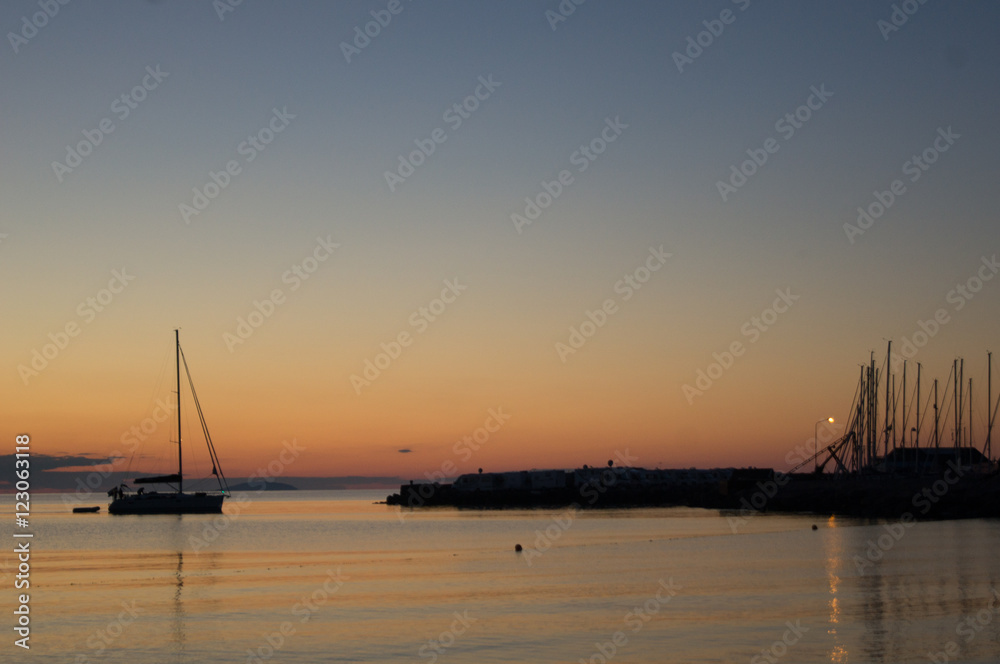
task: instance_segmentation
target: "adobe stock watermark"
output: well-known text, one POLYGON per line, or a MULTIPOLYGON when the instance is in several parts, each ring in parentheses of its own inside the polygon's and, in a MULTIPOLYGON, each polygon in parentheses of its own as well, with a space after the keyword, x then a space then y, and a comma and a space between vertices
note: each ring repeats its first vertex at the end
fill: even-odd
POLYGON ((784 460, 788 465, 793 467, 810 459, 825 446, 837 439, 834 428, 836 425, 831 426, 831 422, 824 420, 822 423, 822 428, 817 431, 818 437, 809 437, 804 444, 798 445, 792 450, 785 455, 784 460))
POLYGON ((457 611, 453 613, 454 618, 449 627, 434 638, 430 639, 418 649, 417 653, 420 658, 428 658, 430 664, 436 662, 439 656, 455 645, 459 637, 463 635, 479 619, 469 616, 469 610, 465 610, 461 613, 457 611))
POLYGON ((96 631, 86 639, 86 646, 93 651, 90 655, 78 653, 73 661, 78 664, 86 664, 90 661, 90 657, 101 658, 106 649, 125 632, 126 628, 133 624, 139 615, 147 611, 138 606, 135 599, 130 602, 120 602, 123 609, 119 614, 102 629, 96 631))
POLYGON ((99 313, 103 312, 125 289, 135 276, 127 272, 128 268, 124 267, 120 270, 113 269, 106 288, 100 289, 96 294, 85 299, 76 308, 76 314, 82 321, 70 320, 59 331, 47 334, 49 342, 42 345, 40 351, 37 346, 30 351, 31 358, 28 364, 18 364, 18 374, 26 387, 29 383, 30 379, 37 376, 49 366, 68 346, 71 339, 80 335, 85 326, 93 322, 99 313))
MULTIPOLYGON (((278 307, 287 302, 287 293, 280 287, 276 287, 262 300, 253 299, 253 309, 245 316, 237 316, 234 333, 227 331, 222 334, 222 339, 231 354, 243 344, 269 319, 274 315, 278 307)), ((288 293, 297 291, 341 245, 332 241, 332 236, 328 234, 325 238, 319 236, 311 253, 282 273, 281 282, 288 285, 288 293)))
POLYGON ((457 299, 468 287, 459 282, 458 278, 444 280, 444 286, 439 297, 433 299, 425 305, 412 312, 408 318, 408 323, 416 331, 413 335, 407 330, 403 330, 388 343, 384 342, 379 345, 381 350, 373 358, 364 359, 364 368, 361 372, 352 374, 349 380, 356 395, 360 395, 363 388, 371 386, 401 355, 404 349, 411 346, 416 336, 424 333, 457 299))
MULTIPOLYGON (((200 215, 232 182, 243 170, 243 166, 238 159, 230 159, 219 172, 209 170, 208 181, 201 187, 196 186, 192 188, 193 195, 190 204, 180 203, 178 208, 185 225, 189 225, 193 217, 200 215)), ((284 131, 297 116, 288 112, 286 105, 280 110, 273 107, 271 117, 265 126, 239 143, 236 149, 237 154, 245 158, 243 164, 249 164, 273 142, 278 134, 284 131)))
MULTIPOLYGON (((243 512, 254 501, 241 491, 238 495, 230 496, 224 505, 222 514, 214 517, 205 524, 199 536, 193 535, 189 536, 189 544, 196 555, 213 543, 243 512)), ((264 468, 258 468, 248 479, 248 483, 258 493, 266 490, 268 481, 272 481, 285 473, 286 468, 295 462, 306 449, 294 439, 290 443, 286 440, 282 441, 282 451, 264 468)))
MULTIPOLYGON (((749 148, 745 151, 749 158, 737 165, 733 164, 730 168, 730 175, 727 181, 719 180, 716 183, 717 190, 724 203, 732 195, 736 193, 769 161, 770 157, 779 151, 781 145, 775 137, 771 136, 764 140, 760 148, 749 148)), ((821 110, 834 94, 826 89, 825 83, 817 87, 811 86, 809 95, 802 105, 780 117, 774 124, 775 130, 786 143, 813 117, 813 113, 821 110)))
MULTIPOLYGON (((582 507, 581 502, 574 502, 560 515, 551 517, 552 523, 543 530, 536 528, 533 546, 523 548, 522 558, 527 566, 532 567, 533 559, 541 556, 550 549, 573 524, 577 511, 582 507)), ((610 466, 606 468, 594 469, 594 474, 576 489, 581 499, 585 499, 588 506, 594 506, 606 492, 618 485, 618 471, 610 466)), ((633 466, 640 459, 631 455, 627 449, 623 452, 617 449, 613 458, 619 463, 619 468, 627 468, 633 466)))
MULTIPOLYGON (((402 154, 398 155, 398 164, 395 171, 385 170, 384 177, 391 193, 416 172, 436 150, 438 146, 444 143, 449 137, 448 133, 440 126, 429 132, 428 138, 418 138, 413 141, 417 149, 406 155, 402 154)), ((470 95, 446 108, 441 118, 453 132, 457 131, 480 107, 481 103, 489 99, 503 83, 493 79, 493 74, 476 78, 478 83, 470 95)))
POLYGON ((899 31, 918 11, 922 5, 926 4, 929 0, 903 0, 901 3, 892 5, 892 10, 887 20, 885 19, 880 19, 876 22, 876 26, 879 30, 883 37, 884 41, 888 41, 892 34, 899 31))
MULTIPOLYGON (((502 406, 488 409, 486 418, 481 426, 473 430, 471 434, 464 435, 461 440, 454 443, 452 451, 455 456, 460 458, 458 462, 450 458, 443 461, 439 469, 425 472, 425 476, 430 483, 423 483, 414 492, 409 494, 410 500, 406 506, 411 508, 423 506, 426 502, 437 490, 437 483, 449 478, 454 477, 459 473, 458 463, 467 463, 473 456, 479 450, 490 441, 494 434, 498 433, 511 416, 503 410, 502 406)), ((397 512, 397 517, 401 522, 405 521, 405 514, 402 509, 397 512)))
POLYGON ((15 54, 18 54, 21 47, 28 44, 38 33, 42 29, 59 13, 61 7, 69 4, 70 0, 39 0, 37 5, 42 10, 34 13, 30 16, 22 16, 20 29, 17 33, 10 31, 7 36, 15 54))
POLYGON ((579 505, 575 504, 565 510, 562 514, 551 517, 552 523, 544 529, 536 529, 533 545, 523 549, 524 553, 523 558, 527 566, 531 567, 533 558, 539 557, 549 550, 573 524, 579 505))
MULTIPOLYGON (((292 615, 298 617, 299 624, 308 622, 342 587, 350 577, 342 574, 340 566, 335 570, 326 569, 327 577, 319 587, 307 596, 303 596, 291 609, 292 615)), ((289 619, 281 622, 277 629, 264 635, 263 639, 264 643, 254 648, 247 648, 246 664, 259 664, 270 659, 285 645, 286 641, 297 633, 299 628, 289 619)))
MULTIPOLYGON (((916 514, 907 510, 896 522, 882 524, 883 533, 877 537, 868 539, 864 557, 856 554, 852 559, 859 575, 864 576, 868 568, 874 567, 905 535, 916 522, 916 514)), ((914 494, 911 499, 911 505, 918 511, 920 516, 925 516, 947 495, 951 488, 963 478, 966 471, 953 460, 949 459, 946 463, 947 467, 941 477, 914 494)))
POLYGON ((891 359, 894 371, 900 371, 905 360, 911 359, 935 337, 943 327, 951 322, 953 313, 961 311, 996 275, 1000 268, 1000 264, 995 253, 991 258, 982 257, 978 268, 973 275, 950 290, 945 297, 945 302, 951 305, 951 311, 946 307, 939 307, 928 319, 919 319, 916 324, 917 329, 909 335, 904 335, 897 351, 892 352, 891 359))
MULTIPOLYGON (((866 205, 857 207, 858 216, 855 224, 844 223, 843 227, 848 242, 853 245, 856 241, 856 237, 865 234, 908 190, 902 178, 897 178, 892 181, 886 190, 874 190, 873 195, 874 200, 866 205)), ((948 125, 947 129, 939 127, 932 143, 919 154, 915 154, 902 164, 902 174, 908 176, 909 183, 915 183, 936 163, 941 154, 948 151, 961 136, 953 132, 952 127, 948 125)))
POLYGON ((80 477, 76 478, 76 491, 71 494, 63 494, 61 498, 64 505, 71 507, 79 506, 82 502, 90 497, 97 489, 101 489, 104 482, 112 475, 114 471, 125 459, 119 450, 115 450, 110 454, 108 463, 93 464, 94 470, 87 474, 85 479, 80 477))
POLYGON ((788 653, 789 649, 800 641, 802 637, 810 628, 801 625, 801 620, 797 620, 793 623, 787 620, 785 624, 787 628, 780 639, 774 641, 769 647, 762 650, 750 660, 751 664, 775 664, 788 653))
MULTIPOLYGON (((510 218, 517 233, 521 234, 524 227, 529 226, 541 217, 542 212, 550 207, 575 181, 573 173, 570 169, 562 169, 553 180, 547 181, 543 178, 540 183, 541 191, 536 195, 523 198, 525 206, 521 214, 511 213, 510 218)), ((630 125, 623 123, 617 114, 613 120, 609 117, 605 118, 604 126, 593 139, 581 145, 569 155, 569 162, 578 174, 586 171, 607 149, 610 144, 615 142, 630 125)))
MULTIPOLYGON (((141 443, 158 430, 161 424, 171 419, 176 410, 175 396, 165 399, 157 399, 150 415, 123 431, 119 438, 120 443, 127 448, 127 452, 131 454, 135 452, 141 443)), ((105 464, 94 464, 94 470, 87 474, 85 478, 76 477, 76 491, 71 494, 63 494, 61 498, 64 505, 68 507, 75 507, 91 496, 96 489, 103 488, 104 483, 127 458, 117 447, 107 455, 109 462, 105 464)))
POLYGON ((236 8, 242 4, 243 0, 213 0, 212 4, 213 8, 216 12, 220 22, 224 21, 227 13, 231 13, 235 11, 236 8))
POLYGON ((777 493, 783 487, 788 484, 790 477, 786 474, 775 471, 773 480, 757 481, 755 490, 748 497, 741 497, 740 504, 735 516, 731 514, 727 515, 727 521, 733 534, 737 534, 740 528, 746 525, 752 517, 765 509, 768 503, 777 493))
MULTIPOLYGON (((460 458, 458 463, 467 463, 474 455, 478 451, 489 442, 493 434, 499 432, 505 423, 510 419, 511 415, 503 410, 502 405, 495 408, 490 408, 482 425, 473 430, 471 434, 465 435, 453 445, 452 451, 455 456, 460 458)), ((438 482, 455 476, 459 470, 458 464, 451 459, 446 459, 441 465, 439 470, 425 472, 425 477, 431 482, 438 482)))
MULTIPOLYGON (((105 117, 98 122, 96 128, 81 130, 84 138, 74 145, 66 144, 65 162, 53 161, 51 166, 58 183, 62 183, 67 176, 83 163, 83 162, 117 127, 111 117, 105 117)), ((154 68, 148 65, 145 69, 146 73, 138 84, 129 91, 120 95, 110 105, 110 110, 120 121, 124 121, 148 96, 150 92, 156 90, 169 73, 160 70, 160 64, 154 68)))
MULTIPOLYGON (((957 636, 961 638, 962 642, 967 646, 994 621, 1000 608, 1000 592, 991 587, 990 591, 992 595, 986 605, 974 614, 966 617, 959 621, 954 630, 957 636)), ((957 661, 962 652, 963 646, 956 640, 949 640, 942 651, 928 653, 928 660, 934 664, 943 664, 953 661, 957 661)))
POLYGON ((371 44, 373 39, 379 36, 383 29, 387 28, 392 21, 394 16, 398 16, 405 9, 405 5, 399 0, 389 0, 385 9, 373 10, 369 12, 373 19, 355 27, 353 32, 354 36, 352 42, 344 41, 340 42, 339 46, 348 64, 366 48, 371 44))
POLYGON ((619 311, 620 304, 629 301, 666 263, 672 254, 665 252, 662 244, 658 247, 649 247, 646 260, 615 283, 613 289, 620 299, 606 298, 596 310, 585 310, 583 321, 569 328, 569 335, 565 344, 561 341, 555 343, 555 350, 562 363, 566 363, 568 357, 576 353, 596 334, 597 330, 604 327, 610 318, 619 311))
MULTIPOLYGON (((685 66, 690 65, 698 58, 723 34, 727 25, 731 25, 736 21, 737 15, 731 9, 727 8, 722 10, 717 19, 708 19, 701 21, 705 29, 692 36, 687 36, 685 52, 676 51, 672 54, 672 58, 680 73, 683 73, 685 66)), ((737 5, 741 12, 749 8, 752 0, 732 0, 733 4, 737 5)))
POLYGON ((593 652, 588 659, 579 658, 578 663, 583 664, 607 664, 618 654, 619 650, 627 646, 629 641, 629 634, 636 634, 662 610, 677 594, 683 587, 675 583, 672 577, 665 581, 661 578, 659 582, 659 587, 654 595, 638 606, 633 607, 623 618, 624 627, 614 632, 606 642, 595 642, 593 652))
MULTIPOLYGON (((692 405, 697 397, 703 396, 734 364, 736 360, 746 352, 747 347, 740 340, 734 340, 722 353, 712 352, 714 361, 704 369, 698 369, 693 386, 686 382, 681 389, 688 404, 692 405)), ((741 334, 749 340, 748 344, 754 344, 777 323, 781 315, 785 314, 802 297, 791 293, 790 287, 775 290, 777 296, 770 307, 764 309, 759 316, 753 316, 739 327, 741 334)))
POLYGON ((550 26, 552 31, 555 32, 560 24, 566 22, 571 15, 575 13, 577 7, 582 5, 588 0, 560 0, 555 10, 549 9, 545 11, 544 15, 550 26))
MULTIPOLYGON (((613 487, 617 486, 619 476, 615 469, 610 466, 599 470, 596 476, 591 478, 579 487, 578 492, 581 498, 585 498, 587 506, 593 506, 599 501, 600 497, 613 487)), ((632 456, 627 447, 624 452, 616 450, 613 460, 618 462, 620 468, 626 468, 634 466, 640 458, 632 456)))

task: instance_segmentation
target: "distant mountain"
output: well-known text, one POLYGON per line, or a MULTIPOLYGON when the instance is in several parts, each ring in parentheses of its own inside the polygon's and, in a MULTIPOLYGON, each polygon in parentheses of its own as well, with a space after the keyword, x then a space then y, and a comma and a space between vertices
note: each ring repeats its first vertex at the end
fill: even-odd
POLYGON ((230 491, 277 491, 298 490, 299 488, 290 484, 272 481, 262 483, 258 480, 253 483, 245 482, 229 486, 230 491))
MULTIPOLYGON (((34 452, 31 457, 31 490, 35 492, 53 493, 73 493, 82 499, 88 499, 92 496, 104 496, 107 490, 130 481, 139 474, 158 474, 154 471, 118 470, 114 459, 94 454, 72 455, 49 455, 34 452)), ((321 477, 299 476, 280 476, 284 483, 271 481, 273 478, 254 475, 237 485, 239 491, 257 491, 262 489, 262 481, 267 483, 266 490, 291 490, 396 489, 405 482, 399 477, 375 476, 343 476, 321 477)), ((15 454, 0 454, 0 495, 16 492, 14 471, 17 459, 15 454)), ((199 482, 188 477, 192 484, 184 483, 191 490, 215 490, 218 486, 212 479, 202 478, 199 482)))

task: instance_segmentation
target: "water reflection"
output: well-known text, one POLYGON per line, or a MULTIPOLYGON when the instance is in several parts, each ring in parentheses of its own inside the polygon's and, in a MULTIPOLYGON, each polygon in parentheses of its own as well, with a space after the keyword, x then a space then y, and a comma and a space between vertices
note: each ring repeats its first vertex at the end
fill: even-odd
POLYGON ((838 593, 841 582, 840 576, 843 559, 843 549, 842 530, 838 526, 836 517, 831 516, 828 521, 829 534, 826 538, 827 551, 825 567, 827 573, 830 597, 828 602, 829 612, 829 624, 828 632, 833 642, 829 657, 830 661, 836 663, 847 662, 849 654, 846 642, 842 635, 838 635, 838 628, 841 618, 841 607, 838 593))
POLYGON ((213 521, 200 516, 95 520, 53 516, 48 522, 51 550, 35 571, 45 583, 36 597, 50 637, 41 646, 68 662, 80 653, 93 658, 86 639, 105 628, 124 600, 137 599, 142 617, 101 654, 103 664, 235 661, 234 653, 268 644, 265 638, 290 619, 297 632, 271 661, 321 662, 334 651, 348 653, 358 661, 415 661, 419 647, 449 627, 455 612, 469 608, 481 622, 439 661, 518 662, 567 660, 565 652, 590 651, 596 639, 606 642, 636 601, 646 601, 649 579, 675 577, 686 590, 637 635, 614 661, 700 661, 745 662, 779 638, 785 619, 812 629, 780 662, 927 662, 931 653, 940 661, 999 661, 1000 610, 985 613, 982 630, 960 633, 956 630, 991 606, 992 588, 1000 589, 1000 521, 917 523, 898 539, 887 534, 886 524, 839 518, 820 522, 817 533, 809 529, 815 518, 755 515, 750 533, 734 537, 726 520, 700 513, 653 510, 624 519, 602 513, 582 515, 553 548, 529 568, 510 546, 552 522, 549 512, 521 512, 474 516, 457 513, 418 514, 402 525, 391 515, 372 517, 368 502, 352 511, 340 504, 308 517, 316 501, 276 501, 273 509, 263 496, 249 510, 207 546, 193 546, 213 521), (352 582, 302 623, 292 610, 341 562, 352 582), (959 655, 943 659, 947 647, 959 648, 959 655))
POLYGON ((187 661, 186 654, 188 638, 188 610, 185 603, 185 595, 190 593, 190 589, 185 593, 185 581, 190 578, 195 581, 195 586, 202 585, 211 586, 216 583, 216 575, 219 565, 219 554, 215 552, 196 553, 193 559, 189 556, 189 566, 193 562, 193 569, 185 570, 184 550, 193 532, 197 532, 205 522, 205 517, 178 515, 171 519, 168 531, 168 540, 173 551, 163 558, 170 561, 171 568, 164 567, 163 571, 170 573, 170 581, 173 591, 170 611, 172 619, 169 642, 174 661, 178 662, 187 661))
POLYGON ((170 640, 175 662, 183 661, 186 642, 186 614, 183 601, 184 575, 184 559, 183 551, 186 532, 183 515, 179 515, 171 519, 170 540, 175 550, 176 564, 173 574, 173 580, 172 623, 170 640))
POLYGON ((177 662, 182 661, 185 647, 185 615, 184 606, 182 600, 182 592, 184 584, 183 567, 183 551, 176 551, 177 565, 175 575, 176 585, 173 600, 173 607, 174 625, 172 635, 172 640, 177 662))
POLYGON ((829 586, 829 634, 833 642, 829 658, 831 662, 846 662, 848 652, 843 625, 853 625, 859 631, 854 642, 865 662, 892 662, 925 659, 931 654, 942 652, 949 643, 962 649, 963 655, 995 648, 1000 634, 1000 616, 996 615, 979 632, 964 643, 959 630, 965 621, 989 608, 993 588, 997 588, 1000 565, 992 554, 1000 545, 1000 528, 985 528, 979 521, 952 521, 905 525, 897 522, 871 523, 839 529, 831 518, 831 530, 826 541, 826 569, 829 586))

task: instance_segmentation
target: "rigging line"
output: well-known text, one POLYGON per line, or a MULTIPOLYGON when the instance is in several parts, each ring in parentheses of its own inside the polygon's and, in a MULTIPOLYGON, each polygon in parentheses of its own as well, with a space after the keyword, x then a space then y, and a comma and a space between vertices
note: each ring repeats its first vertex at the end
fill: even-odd
POLYGON ((954 364, 945 381, 945 388, 939 404, 939 414, 942 410, 944 412, 939 421, 941 431, 947 430, 947 424, 950 416, 953 410, 949 404, 949 400, 948 396, 952 385, 952 379, 954 372, 954 364))
MULTIPOLYGON (((891 370, 889 354, 887 353, 878 374, 886 380, 886 389, 885 418, 882 424, 882 429, 878 432, 880 436, 884 436, 884 441, 886 452, 888 449, 888 442, 890 431, 888 420, 888 415, 891 404, 889 394, 889 389, 891 381, 891 370)), ((876 377, 876 392, 881 382, 877 377, 876 377)), ((876 451, 879 445, 877 440, 876 445, 876 451)), ((878 415, 876 412, 876 419, 878 415)))
MULTIPOLYGON (((916 388, 915 386, 910 390, 909 390, 906 396, 912 395, 912 400, 908 403, 909 407, 904 410, 903 417, 903 422, 908 422, 910 418, 909 415, 914 410, 916 403, 916 388)), ((904 426, 904 435, 906 432, 904 426)))
POLYGON ((186 361, 186 357, 182 349, 180 349, 181 357, 184 365, 192 395, 209 451, 215 473, 221 489, 228 493, 229 489, 228 484, 221 468, 221 464, 216 453, 199 400, 197 396, 190 370, 186 361))
MULTIPOLYGON (((153 412, 156 402, 156 397, 160 392, 166 370, 167 364, 169 357, 169 348, 164 353, 163 359, 160 364, 160 370, 154 383, 152 389, 146 408, 143 413, 153 412)), ((129 475, 137 454, 139 454, 141 446, 141 439, 136 438, 136 443, 133 447, 129 456, 124 472, 125 475, 129 475)), ((145 420, 141 416, 139 419, 140 425, 145 420)))
POLYGON ((996 418, 998 410, 1000 410, 1000 397, 998 397, 996 405, 993 410, 992 416, 987 424, 988 427, 991 424, 996 424, 996 418))
POLYGON ((850 412, 851 414, 849 418, 844 419, 850 423, 849 429, 853 428, 854 420, 856 417, 856 407, 858 403, 859 396, 861 389, 861 383, 860 379, 856 385, 856 391, 851 403, 850 412))
MULTIPOLYGON (((208 441, 208 436, 207 427, 202 414, 201 411, 194 388, 189 369, 182 349, 180 349, 180 353, 185 369, 185 373, 188 379, 189 387, 192 393, 192 399, 196 407, 196 411, 199 416, 199 424, 202 430, 203 435, 208 441)), ((192 436, 188 435, 188 440, 190 440, 192 436)), ((190 420, 187 425, 190 426, 190 420)))
MULTIPOLYGON (((146 412, 154 412, 156 403, 156 396, 162 393, 163 388, 170 364, 173 348, 172 344, 164 349, 159 371, 151 393, 146 412)), ((125 471, 125 475, 131 474, 133 465, 143 456, 145 444, 139 441, 132 449, 125 471)), ((154 472, 159 470, 163 461, 163 453, 152 457, 154 472)), ((167 395, 168 401, 173 390, 169 390, 167 395)), ((173 429, 168 428, 168 440, 173 429)), ((149 436, 145 436, 141 439, 136 441, 147 440, 149 436)))
POLYGON ((933 399, 933 392, 929 390, 929 393, 924 403, 924 409, 922 413, 922 416, 917 424, 919 430, 923 430, 923 425, 928 416, 933 409, 932 405, 933 399))
POLYGON ((170 348, 166 348, 160 364, 160 369, 153 387, 153 391, 150 396, 148 410, 151 410, 155 403, 156 396, 160 393, 169 364, 170 354, 170 348))

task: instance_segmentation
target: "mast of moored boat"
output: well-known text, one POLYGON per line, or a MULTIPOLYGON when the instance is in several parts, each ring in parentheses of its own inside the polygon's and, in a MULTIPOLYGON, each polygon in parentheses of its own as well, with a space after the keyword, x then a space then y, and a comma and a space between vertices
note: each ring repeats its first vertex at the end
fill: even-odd
POLYGON ((986 442, 985 446, 987 451, 987 458, 992 459, 991 436, 993 425, 992 390, 992 353, 988 351, 988 396, 987 405, 988 427, 986 442))
POLYGON ((957 447, 963 447, 963 436, 964 430, 963 426, 965 397, 964 394, 964 358, 959 358, 959 372, 956 377, 958 388, 956 406, 956 434, 958 442, 957 447))
POLYGON ((888 340, 887 347, 885 370, 885 414, 883 426, 884 439, 883 452, 883 456, 887 455, 889 451, 889 435, 891 427, 889 422, 890 410, 892 405, 890 388, 892 382, 891 359, 891 340, 888 340))
POLYGON ((903 448, 907 448, 907 438, 909 433, 907 428, 908 420, 906 406, 906 401, 907 379, 906 373, 907 363, 905 359, 903 365, 902 388, 902 424, 901 445, 903 448))
POLYGON ((953 363, 954 404, 954 416, 953 445, 957 448, 961 447, 959 426, 960 418, 961 406, 959 394, 960 390, 960 382, 958 368, 958 360, 956 358, 953 363))
POLYGON ((889 426, 892 431, 892 446, 893 452, 896 448, 897 425, 896 427, 897 411, 896 380, 896 376, 892 374, 892 421, 889 426))
POLYGON ((936 377, 934 380, 934 421, 935 425, 934 436, 934 444, 935 448, 939 448, 939 419, 938 396, 938 380, 936 377))
POLYGON ((916 434, 915 447, 919 448, 920 433, 921 421, 920 417, 921 381, 921 363, 917 362, 917 375, 916 398, 916 434))
POLYGON ((176 355, 177 407, 177 416, 178 438, 177 442, 178 446, 178 493, 182 493, 183 489, 182 452, 181 415, 181 399, 180 376, 180 358, 179 329, 175 329, 176 355))
POLYGON ((973 399, 973 380, 970 376, 968 383, 969 394, 968 395, 969 412, 967 441, 970 448, 974 447, 973 426, 973 413, 972 409, 973 399))
MULTIPOLYGON (((967 443, 968 441, 965 435, 964 416, 964 407, 966 398, 964 392, 964 358, 960 358, 960 363, 959 386, 960 386, 959 409, 959 416, 958 429, 960 441, 967 443)), ((963 446, 961 443, 959 447, 963 446)))
POLYGON ((870 388, 869 392, 870 400, 867 456, 865 466, 869 466, 873 464, 877 455, 878 442, 878 388, 879 374, 875 365, 874 352, 870 351, 870 365, 869 380, 870 388))

